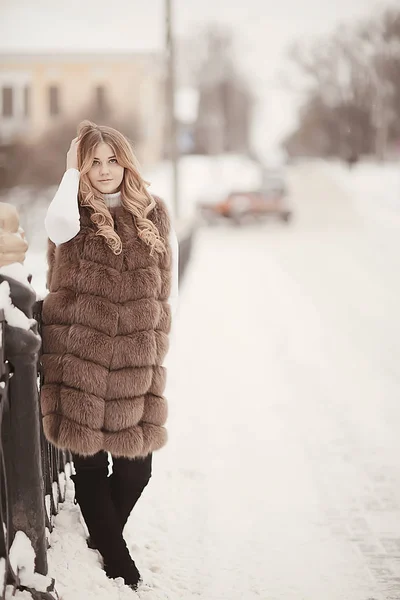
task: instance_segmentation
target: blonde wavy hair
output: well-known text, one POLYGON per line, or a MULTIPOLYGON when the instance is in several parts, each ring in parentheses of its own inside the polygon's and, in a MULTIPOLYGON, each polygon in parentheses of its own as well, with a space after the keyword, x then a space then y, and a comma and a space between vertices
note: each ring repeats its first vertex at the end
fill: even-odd
POLYGON ((101 193, 94 189, 90 183, 88 173, 92 166, 96 148, 101 143, 106 143, 112 148, 119 165, 124 168, 124 175, 121 187, 121 203, 133 216, 139 237, 150 247, 150 254, 158 253, 162 254, 167 250, 156 226, 147 217, 156 205, 156 201, 147 190, 149 183, 142 178, 139 171, 139 165, 129 142, 119 131, 107 126, 100 126, 88 121, 82 121, 78 127, 78 168, 81 173, 79 191, 79 200, 81 205, 91 208, 91 220, 97 227, 96 235, 104 237, 108 246, 117 255, 122 252, 122 242, 114 227, 114 221, 101 193))

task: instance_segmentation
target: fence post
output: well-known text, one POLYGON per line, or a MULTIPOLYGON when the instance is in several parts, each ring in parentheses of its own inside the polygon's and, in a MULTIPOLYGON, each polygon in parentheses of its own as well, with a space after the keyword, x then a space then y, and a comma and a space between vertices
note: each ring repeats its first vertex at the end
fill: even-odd
POLYGON ((181 282, 188 266, 191 256, 197 228, 197 220, 181 222, 177 230, 179 245, 179 260, 178 264, 179 270, 179 282, 181 282))
MULTIPOLYGON (((45 527, 45 511, 39 421, 40 423, 37 376, 38 354, 40 346, 40 338, 34 325, 29 330, 13 327, 5 324, 5 356, 11 366, 13 374, 9 384, 9 396, 8 409, 3 416, 3 444, 7 473, 9 503, 12 517, 9 538, 12 542, 16 531, 23 531, 31 541, 36 556, 35 571, 46 576, 48 570, 47 565, 45 527)), ((10 286, 12 302, 28 316, 32 317, 32 310, 36 297, 32 288, 8 277, 0 276, 0 281, 7 280, 10 286)))

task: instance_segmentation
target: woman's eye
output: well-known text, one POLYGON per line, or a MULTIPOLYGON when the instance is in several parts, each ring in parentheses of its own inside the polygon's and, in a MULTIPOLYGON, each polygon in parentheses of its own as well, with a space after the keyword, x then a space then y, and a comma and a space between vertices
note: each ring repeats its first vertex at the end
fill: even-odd
POLYGON ((99 163, 99 161, 93 161, 93 166, 97 166, 99 163))
POLYGON ((111 158, 110 163, 115 164, 117 163, 117 160, 116 159, 112 159, 111 158))

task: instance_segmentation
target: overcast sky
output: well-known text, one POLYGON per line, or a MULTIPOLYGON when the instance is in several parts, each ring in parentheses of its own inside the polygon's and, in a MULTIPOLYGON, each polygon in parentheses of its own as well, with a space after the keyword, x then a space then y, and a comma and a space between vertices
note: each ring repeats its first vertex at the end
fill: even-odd
MULTIPOLYGON (((282 69, 286 47, 293 41, 326 34, 342 22, 347 22, 372 13, 374 9, 388 5, 389 0, 329 0, 174 0, 175 32, 179 35, 196 34, 200 27, 208 22, 216 21, 231 27, 236 36, 236 50, 240 67, 247 75, 258 97, 257 117, 254 136, 257 147, 263 151, 273 144, 294 122, 294 104, 287 92, 277 89, 275 83, 276 73, 282 69)), ((23 50, 28 51, 51 50, 146 50, 160 48, 164 42, 163 21, 164 0, 68 0, 64 3, 54 0, 0 0, 0 50, 23 50)))

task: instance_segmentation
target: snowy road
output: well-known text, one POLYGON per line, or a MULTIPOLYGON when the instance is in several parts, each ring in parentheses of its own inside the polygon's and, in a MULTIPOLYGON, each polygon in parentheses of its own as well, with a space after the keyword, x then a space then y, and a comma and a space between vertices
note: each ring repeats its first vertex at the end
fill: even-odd
MULTIPOLYGON (((154 458, 153 478, 128 525, 127 535, 145 581, 139 597, 148 600, 389 600, 400 599, 400 349, 400 321, 398 317, 400 250, 399 232, 366 221, 340 187, 319 166, 297 167, 292 176, 296 220, 290 228, 275 224, 238 229, 222 227, 200 230, 193 260, 182 289, 180 312, 175 325, 175 337, 169 357, 169 445, 154 458)), ((51 573, 58 579, 63 600, 127 600, 138 596, 108 581, 97 564, 96 554, 85 547, 76 507, 66 505, 58 517, 50 558, 51 573)))

